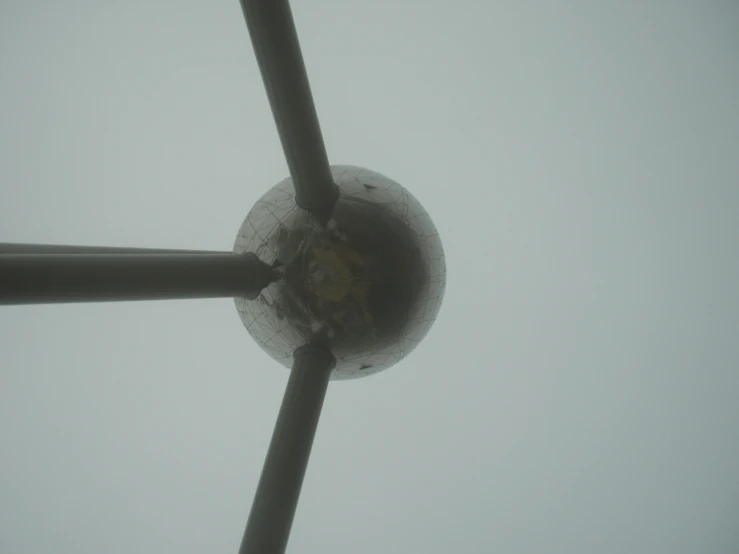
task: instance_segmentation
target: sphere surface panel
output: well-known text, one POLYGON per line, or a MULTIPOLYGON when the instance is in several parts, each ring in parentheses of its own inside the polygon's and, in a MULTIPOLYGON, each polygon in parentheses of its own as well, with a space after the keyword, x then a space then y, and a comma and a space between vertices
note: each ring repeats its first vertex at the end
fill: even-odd
POLYGON ((297 207, 291 178, 281 181, 258 200, 241 226, 234 245, 235 253, 254 252, 263 261, 277 267, 283 278, 268 286, 256 300, 235 299, 238 312, 249 333, 268 354, 287 367, 291 367, 293 352, 318 333, 327 333, 333 354, 338 360, 331 379, 348 379, 366 376, 391 366, 412 351, 428 332, 439 310, 444 293, 446 274, 444 254, 438 232, 421 204, 402 186, 380 174, 355 166, 331 166, 332 173, 341 193, 327 228, 319 226, 311 215, 297 207))

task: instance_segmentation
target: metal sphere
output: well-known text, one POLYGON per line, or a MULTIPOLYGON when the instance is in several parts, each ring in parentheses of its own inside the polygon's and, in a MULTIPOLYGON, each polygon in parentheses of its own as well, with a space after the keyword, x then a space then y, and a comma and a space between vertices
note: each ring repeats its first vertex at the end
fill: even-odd
POLYGON ((428 332, 439 310, 444 293, 446 272, 443 249, 438 233, 429 216, 418 201, 400 185, 384 176, 366 169, 350 166, 331 166, 331 172, 341 193, 327 227, 320 226, 311 215, 297 206, 291 178, 284 180, 272 188, 254 205, 241 226, 233 248, 236 253, 253 252, 263 261, 277 268, 282 278, 267 287, 255 301, 236 297, 236 306, 243 323, 256 342, 272 357, 288 368, 292 365, 294 351, 320 332, 326 335, 337 361, 331 379, 348 379, 366 376, 389 367, 410 353, 428 332))

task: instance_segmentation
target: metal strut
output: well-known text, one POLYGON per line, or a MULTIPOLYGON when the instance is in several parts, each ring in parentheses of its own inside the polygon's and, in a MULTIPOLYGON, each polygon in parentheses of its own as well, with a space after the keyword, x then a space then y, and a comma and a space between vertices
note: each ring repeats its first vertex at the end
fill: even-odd
POLYGON ((331 372, 337 361, 326 346, 317 344, 303 346, 295 351, 293 365, 245 530, 239 554, 282 554, 285 550, 301 489, 331 372))
POLYGON ((290 7, 288 0, 241 0, 241 5, 281 142, 295 189, 297 205, 313 214, 319 222, 325 225, 339 196, 339 190, 333 179, 290 7))
POLYGON ((273 268, 263 262, 253 253, 242 254, 224 253, 202 254, 0 254, 0 304, 30 304, 198 298, 237 297, 257 298, 262 289, 279 277, 273 268))

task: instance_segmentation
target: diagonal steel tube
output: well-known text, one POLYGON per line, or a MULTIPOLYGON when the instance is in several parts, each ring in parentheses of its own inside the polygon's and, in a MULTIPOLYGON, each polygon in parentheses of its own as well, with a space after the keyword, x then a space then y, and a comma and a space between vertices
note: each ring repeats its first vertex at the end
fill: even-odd
POLYGON ((253 254, 207 254, 0 254, 0 305, 170 299, 232 297, 256 298, 262 289, 278 277, 273 268, 260 260, 253 254))
POLYGON ((296 204, 325 222, 330 216, 332 208, 340 194, 331 174, 328 159, 290 7, 287 0, 241 0, 242 8, 273 115, 296 192, 296 204))
POLYGON ((306 345, 295 351, 293 365, 245 530, 239 554, 282 554, 285 550, 301 489, 331 372, 335 364, 335 359, 327 347, 316 345, 306 345))

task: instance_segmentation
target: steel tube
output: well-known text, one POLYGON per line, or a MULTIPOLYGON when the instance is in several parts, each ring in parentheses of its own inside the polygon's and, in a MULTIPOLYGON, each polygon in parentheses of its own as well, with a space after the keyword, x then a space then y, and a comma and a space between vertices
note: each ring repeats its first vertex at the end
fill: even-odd
POLYGON ((246 527, 239 554, 282 554, 285 550, 301 489, 331 372, 335 364, 335 359, 327 348, 319 346, 304 346, 295 351, 293 365, 246 527))
POLYGON ((223 255, 231 252, 221 251, 182 250, 176 249, 154 249, 148 248, 126 247, 85 246, 75 245, 38 244, 18 243, 0 243, 0 254, 71 254, 75 253, 80 254, 218 254, 223 255))
POLYGON ((242 296, 255 299, 264 287, 277 278, 274 270, 251 253, 238 255, 226 252, 225 254, 0 254, 0 304, 24 304, 198 298, 229 297, 242 296))
POLYGON ((241 0, 241 5, 281 142, 295 188, 297 205, 315 215, 320 220, 327 220, 339 195, 338 189, 332 177, 325 147, 290 7, 288 0, 241 0))

